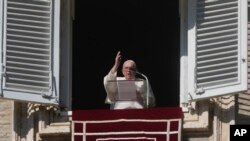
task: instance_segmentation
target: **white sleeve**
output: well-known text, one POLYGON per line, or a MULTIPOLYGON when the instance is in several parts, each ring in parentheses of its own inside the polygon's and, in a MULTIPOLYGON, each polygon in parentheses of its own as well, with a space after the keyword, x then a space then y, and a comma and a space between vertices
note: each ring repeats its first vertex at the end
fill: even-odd
POLYGON ((105 100, 105 103, 111 104, 115 99, 116 93, 117 95, 117 89, 116 84, 115 82, 111 83, 113 82, 107 82, 111 80, 116 80, 117 76, 117 72, 116 71, 113 75, 111 72, 111 70, 104 78, 104 86, 107 96, 105 100))
POLYGON ((149 100, 149 107, 155 107, 156 106, 155 101, 155 97, 150 84, 148 81, 149 91, 149 98, 148 96, 149 100))
MULTIPOLYGON (((145 108, 147 105, 147 81, 145 80, 143 80, 143 83, 140 83, 142 84, 137 86, 140 87, 140 91, 143 95, 143 101, 145 108)), ((155 97, 150 84, 148 80, 148 106, 151 107, 155 107, 155 97)))

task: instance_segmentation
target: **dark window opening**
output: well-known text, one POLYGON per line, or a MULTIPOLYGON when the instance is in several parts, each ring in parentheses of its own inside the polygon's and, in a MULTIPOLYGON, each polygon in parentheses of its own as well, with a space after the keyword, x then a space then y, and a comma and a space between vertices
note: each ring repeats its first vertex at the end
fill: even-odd
MULTIPOLYGON (((73 109, 99 109, 110 108, 104 102, 106 95, 103 85, 103 78, 109 71, 113 65, 115 56, 118 50, 122 51, 123 60, 132 59, 136 61, 139 71, 143 73, 148 77, 156 98, 157 107, 170 107, 179 105, 179 68, 180 22, 178 10, 178 1, 167 1, 163 0, 157 1, 148 0, 118 1, 96 1, 75 1, 75 20, 73 24, 73 86, 72 105, 73 109)), ((117 75, 121 75, 120 70, 117 75)))

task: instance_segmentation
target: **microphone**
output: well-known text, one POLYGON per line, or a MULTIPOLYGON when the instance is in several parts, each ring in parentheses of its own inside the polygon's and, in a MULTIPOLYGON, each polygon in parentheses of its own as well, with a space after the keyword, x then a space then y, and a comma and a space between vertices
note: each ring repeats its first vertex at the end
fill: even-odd
POLYGON ((149 101, 149 84, 147 76, 142 73, 139 72, 139 70, 138 72, 136 68, 129 68, 129 70, 135 72, 135 73, 140 75, 145 78, 146 82, 146 88, 147 86, 146 95, 146 103, 148 109, 149 101))
POLYGON ((138 69, 134 68, 129 68, 129 70, 135 72, 135 73, 140 75, 144 77, 145 77, 144 74, 143 74, 136 70, 138 69))
POLYGON ((137 72, 136 68, 129 68, 129 70, 137 73, 137 72))

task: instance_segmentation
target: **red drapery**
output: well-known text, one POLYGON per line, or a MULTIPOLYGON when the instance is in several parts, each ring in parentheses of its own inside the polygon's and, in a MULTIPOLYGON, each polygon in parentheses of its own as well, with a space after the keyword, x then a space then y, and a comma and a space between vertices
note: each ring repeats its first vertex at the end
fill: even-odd
POLYGON ((180 141, 181 135, 181 126, 183 115, 181 108, 177 107, 172 107, 170 108, 162 108, 140 109, 112 110, 77 110, 73 111, 72 118, 72 141, 128 141, 180 141))

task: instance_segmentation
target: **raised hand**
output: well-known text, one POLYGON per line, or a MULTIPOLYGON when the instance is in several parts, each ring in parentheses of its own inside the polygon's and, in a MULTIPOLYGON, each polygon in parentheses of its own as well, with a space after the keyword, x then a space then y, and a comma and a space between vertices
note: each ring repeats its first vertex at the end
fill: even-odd
POLYGON ((119 66, 121 62, 121 53, 122 52, 118 51, 116 56, 115 59, 115 65, 119 66))
POLYGON ((121 62, 121 51, 118 51, 115 58, 115 63, 113 67, 112 68, 111 72, 114 73, 116 72, 121 62))

